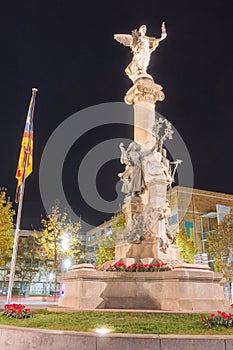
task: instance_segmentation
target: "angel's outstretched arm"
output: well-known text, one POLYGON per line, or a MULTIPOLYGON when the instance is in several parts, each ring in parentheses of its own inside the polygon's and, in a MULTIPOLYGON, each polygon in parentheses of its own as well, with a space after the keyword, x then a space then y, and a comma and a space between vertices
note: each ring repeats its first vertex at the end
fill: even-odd
POLYGON ((167 36, 166 27, 165 28, 165 23, 163 20, 161 28, 161 37, 158 39, 156 40, 160 41, 164 40, 167 36))

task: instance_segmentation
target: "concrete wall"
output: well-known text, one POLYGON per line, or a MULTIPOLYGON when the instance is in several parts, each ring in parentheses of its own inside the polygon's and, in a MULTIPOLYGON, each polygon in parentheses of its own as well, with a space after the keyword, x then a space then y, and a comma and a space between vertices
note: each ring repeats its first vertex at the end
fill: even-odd
POLYGON ((67 332, 61 331, 52 331, 31 329, 5 326, 0 326, 0 350, 30 350, 34 349, 39 350, 107 350, 175 350, 233 350, 233 336, 186 336, 164 335, 147 335, 111 334, 103 336, 92 333, 67 332))

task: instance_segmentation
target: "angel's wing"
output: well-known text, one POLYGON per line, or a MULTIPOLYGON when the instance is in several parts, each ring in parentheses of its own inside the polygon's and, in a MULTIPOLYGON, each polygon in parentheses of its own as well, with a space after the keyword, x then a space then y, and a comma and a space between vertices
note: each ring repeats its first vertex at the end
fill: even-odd
POLYGON ((132 35, 128 34, 114 34, 114 39, 125 46, 130 47, 132 47, 133 43, 133 39, 132 35))

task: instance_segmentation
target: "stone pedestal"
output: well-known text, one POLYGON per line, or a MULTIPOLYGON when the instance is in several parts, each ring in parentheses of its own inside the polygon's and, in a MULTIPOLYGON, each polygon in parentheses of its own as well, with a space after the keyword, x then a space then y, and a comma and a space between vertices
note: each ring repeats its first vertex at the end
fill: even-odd
POLYGON ((132 259, 141 260, 142 263, 151 263, 155 259, 159 260, 162 262, 166 262, 171 265, 176 265, 180 263, 180 256, 178 247, 171 245, 168 248, 166 253, 164 253, 160 250, 160 246, 159 239, 151 241, 149 240, 142 241, 140 244, 132 243, 125 243, 116 246, 115 251, 115 258, 118 262, 119 260, 132 259))
POLYGON ((151 182, 147 184, 148 188, 148 204, 153 206, 154 209, 164 208, 166 203, 167 197, 167 181, 166 183, 165 179, 162 179, 157 181, 151 182))
POLYGON ((185 266, 178 267, 171 271, 159 272, 107 272, 91 270, 84 268, 76 268, 64 274, 63 279, 65 286, 64 296, 59 299, 59 306, 77 309, 140 309, 172 311, 197 312, 214 312, 219 309, 226 310, 230 307, 223 297, 223 287, 220 282, 222 277, 221 273, 215 273, 202 266, 195 265, 188 268, 185 266))
POLYGON ((140 197, 130 197, 127 202, 127 200, 126 199, 122 207, 122 211, 123 211, 126 218, 126 222, 130 225, 133 220, 135 220, 136 217, 142 213, 143 209, 143 205, 142 201, 140 197))

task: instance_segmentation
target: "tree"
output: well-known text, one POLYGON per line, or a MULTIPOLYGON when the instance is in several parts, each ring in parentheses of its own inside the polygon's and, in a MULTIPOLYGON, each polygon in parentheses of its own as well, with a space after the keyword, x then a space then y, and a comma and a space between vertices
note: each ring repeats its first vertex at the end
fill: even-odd
POLYGON ((121 211, 117 213, 112 217, 112 223, 111 227, 113 231, 117 233, 121 231, 125 228, 126 223, 126 219, 125 214, 121 211))
POLYGON ((37 253, 40 258, 44 263, 47 269, 54 272, 55 276, 54 283, 54 296, 56 296, 56 288, 58 280, 58 276, 62 269, 62 263, 65 258, 69 258, 76 262, 79 256, 80 250, 80 242, 78 232, 81 226, 79 222, 73 222, 71 221, 67 212, 61 212, 58 201, 56 201, 54 206, 51 209, 51 213, 46 215, 46 217, 41 221, 43 226, 42 232, 34 234, 36 238, 36 243, 38 246, 37 253))
POLYGON ((19 237, 17 256, 16 263, 16 268, 15 272, 17 276, 18 279, 22 281, 32 282, 33 278, 35 277, 39 270, 38 264, 39 262, 39 257, 35 253, 37 249, 37 245, 35 236, 33 235, 29 235, 31 236, 23 237, 19 237))
POLYGON ((178 247, 180 251, 181 258, 182 258, 184 262, 190 263, 194 263, 194 256, 197 252, 193 239, 188 237, 186 233, 186 230, 184 229, 176 234, 176 244, 178 247))
POLYGON ((98 243, 97 262, 98 266, 102 266, 105 262, 109 261, 114 260, 115 256, 115 249, 116 239, 116 235, 113 231, 111 235, 108 235, 103 238, 100 238, 98 243))
POLYGON ((112 222, 111 226, 112 234, 99 239, 98 245, 97 262, 98 266, 102 266, 105 262, 116 259, 115 258, 115 247, 117 239, 117 233, 124 229, 126 221, 125 216, 123 212, 120 212, 115 214, 112 218, 112 222))
POLYGON ((12 204, 9 199, 6 195, 6 191, 0 189, 0 265, 5 265, 7 261, 11 257, 12 253, 13 244, 14 238, 12 234, 13 228, 14 230, 13 218, 15 214, 14 210, 12 208, 12 204))
POLYGON ((213 259, 214 269, 217 272, 223 272, 225 278, 232 280, 232 274, 233 264, 232 260, 230 261, 229 257, 233 255, 233 214, 231 213, 225 216, 214 232, 208 234, 207 239, 207 251, 210 255, 211 259, 213 259))

